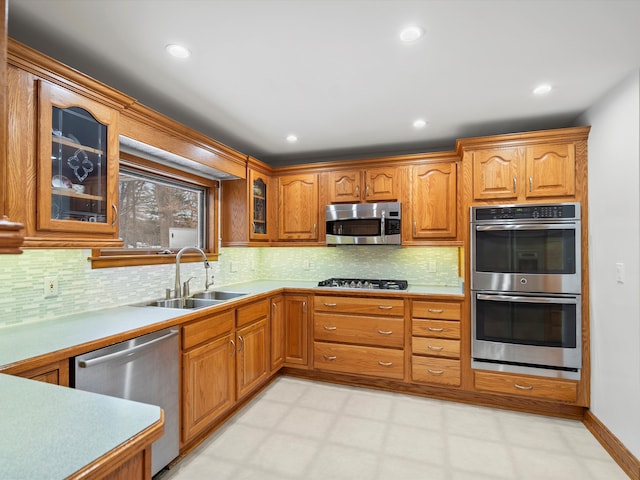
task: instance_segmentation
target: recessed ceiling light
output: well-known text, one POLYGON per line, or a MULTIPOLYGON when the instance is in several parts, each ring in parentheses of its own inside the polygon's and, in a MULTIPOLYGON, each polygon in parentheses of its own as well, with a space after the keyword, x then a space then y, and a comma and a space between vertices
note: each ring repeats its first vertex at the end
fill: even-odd
POLYGON ((410 43, 415 41, 422 37, 424 33, 423 29, 417 26, 409 26, 405 28, 400 32, 400 38, 402 42, 406 43, 410 43))
POLYGON ((532 92, 536 95, 544 95, 548 94, 552 90, 552 86, 549 84, 540 84, 540 85, 536 87, 532 92))
POLYGON ((187 58, 191 56, 190 50, 183 46, 175 44, 170 44, 165 47, 167 52, 171 55, 177 58, 183 58, 181 59, 187 58))
POLYGON ((287 142, 292 143, 294 143, 298 141, 298 137, 294 134, 289 134, 286 138, 287 142))
POLYGON ((427 124, 426 120, 422 119, 416 119, 413 123, 413 127, 417 129, 421 129, 425 127, 427 124))

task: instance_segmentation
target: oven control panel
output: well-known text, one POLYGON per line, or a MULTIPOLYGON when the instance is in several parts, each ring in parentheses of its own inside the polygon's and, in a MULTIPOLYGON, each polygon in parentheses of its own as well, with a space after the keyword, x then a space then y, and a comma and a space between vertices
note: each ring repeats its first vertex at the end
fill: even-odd
POLYGON ((549 219, 562 220, 580 220, 580 208, 579 203, 561 203, 559 204, 544 204, 534 205, 530 204, 520 205, 508 205, 492 206, 472 207, 471 222, 503 220, 509 221, 514 220, 545 220, 549 219))

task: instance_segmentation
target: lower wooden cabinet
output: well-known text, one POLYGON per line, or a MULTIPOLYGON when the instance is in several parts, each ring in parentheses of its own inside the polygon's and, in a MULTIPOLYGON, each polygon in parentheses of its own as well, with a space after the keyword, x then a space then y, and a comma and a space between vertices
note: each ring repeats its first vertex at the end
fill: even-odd
POLYGON ((285 358, 285 336, 284 297, 281 295, 270 299, 271 307, 270 332, 271 341, 270 356, 270 365, 272 373, 278 370, 284 364, 285 358))
POLYGON ((404 355, 403 350, 376 347, 319 342, 314 342, 314 368, 322 370, 397 379, 402 380, 404 376, 404 355))
POLYGON ((55 362, 15 373, 16 375, 22 377, 57 385, 65 386, 69 386, 69 364, 68 360, 63 360, 55 362))
POLYGON ((570 380, 529 376, 498 372, 474 371, 474 385, 477 390, 503 394, 508 394, 527 397, 535 397, 546 400, 552 400, 573 403, 577 401, 577 382, 570 380))
POLYGON ((214 421, 228 411, 234 404, 236 398, 235 391, 234 311, 232 310, 184 326, 182 332, 182 440, 186 443, 212 425, 214 421))
POLYGON ((269 343, 267 318, 265 317, 242 328, 238 329, 236 333, 237 343, 237 357, 236 361, 237 387, 237 398, 241 398, 263 382, 268 376, 270 372, 268 347, 269 343))
POLYGON ((285 365, 290 367, 309 368, 308 348, 309 350, 309 297, 306 295, 284 295, 284 337, 285 365))
POLYGON ((427 357, 414 355, 412 358, 412 380, 416 382, 422 382, 453 386, 459 386, 461 377, 461 366, 459 360, 427 357))

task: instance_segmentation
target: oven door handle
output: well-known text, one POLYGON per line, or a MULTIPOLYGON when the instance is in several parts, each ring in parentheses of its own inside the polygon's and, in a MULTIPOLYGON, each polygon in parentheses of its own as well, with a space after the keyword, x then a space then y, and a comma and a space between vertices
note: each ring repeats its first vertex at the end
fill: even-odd
POLYGON ((476 294, 476 298, 479 300, 495 301, 525 303, 540 303, 547 304, 551 303, 562 304, 578 304, 578 296, 564 297, 522 296, 504 295, 482 294, 476 294))
POLYGON ((512 225, 511 224, 505 225, 506 224, 496 225, 475 225, 475 231, 494 231, 517 230, 577 230, 578 226, 578 222, 573 222, 571 223, 555 223, 551 224, 547 223, 543 224, 530 224, 524 223, 512 225))

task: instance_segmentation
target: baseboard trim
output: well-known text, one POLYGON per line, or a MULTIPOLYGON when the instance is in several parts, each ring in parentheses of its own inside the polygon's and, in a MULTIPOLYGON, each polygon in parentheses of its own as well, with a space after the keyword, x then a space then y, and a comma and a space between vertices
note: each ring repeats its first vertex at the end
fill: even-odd
POLYGON ((640 480, 640 462, 620 441, 589 409, 584 413, 583 423, 599 442, 632 480, 640 480))

